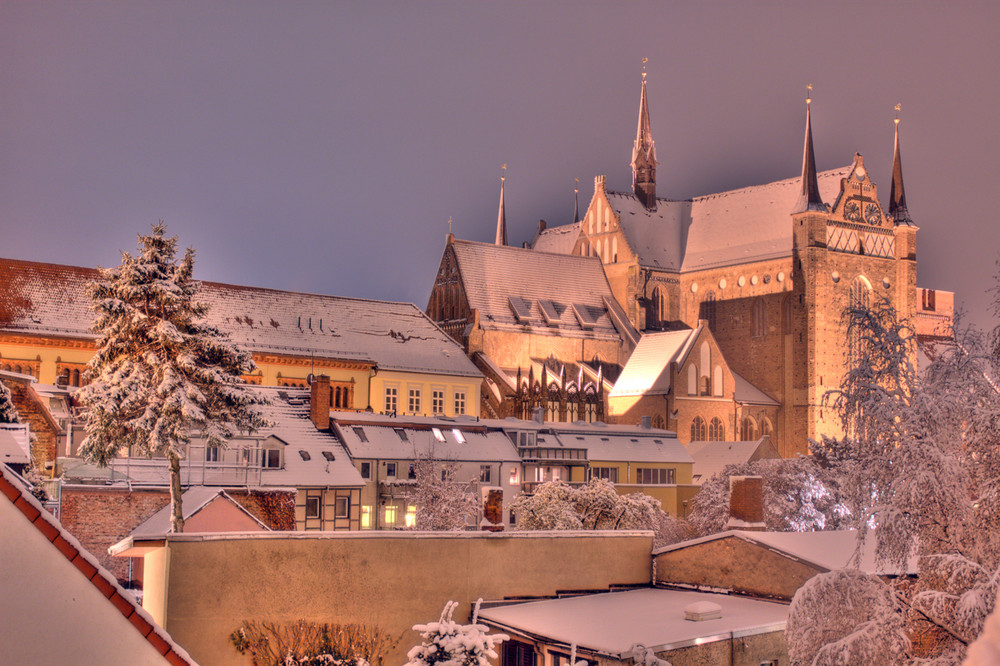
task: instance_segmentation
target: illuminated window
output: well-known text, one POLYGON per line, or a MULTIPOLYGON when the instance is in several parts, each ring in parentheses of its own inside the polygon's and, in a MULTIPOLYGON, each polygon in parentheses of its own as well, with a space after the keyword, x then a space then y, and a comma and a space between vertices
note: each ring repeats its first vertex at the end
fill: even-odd
POLYGON ((361 518, 360 525, 362 529, 372 529, 372 505, 363 505, 361 508, 361 518))
POLYGON ((434 389, 432 392, 432 413, 436 415, 445 413, 444 412, 445 393, 443 389, 434 389))
POLYGON ((397 518, 397 507, 393 505, 387 505, 384 510, 384 522, 387 526, 391 526, 396 524, 397 518))
POLYGON ((416 414, 421 411, 421 388, 410 388, 408 391, 408 413, 416 414))
POLYGON ((398 389, 395 387, 385 387, 385 413, 396 413, 398 406, 398 389))
POLYGON ((513 486, 520 484, 520 480, 519 469, 516 467, 512 467, 510 471, 510 477, 509 484, 513 486))
POLYGON ((455 391, 454 396, 454 411, 455 415, 461 415, 466 413, 466 395, 465 391, 455 391))
POLYGON ((416 506, 412 505, 408 505, 404 519, 404 523, 406 527, 411 528, 416 525, 416 506))

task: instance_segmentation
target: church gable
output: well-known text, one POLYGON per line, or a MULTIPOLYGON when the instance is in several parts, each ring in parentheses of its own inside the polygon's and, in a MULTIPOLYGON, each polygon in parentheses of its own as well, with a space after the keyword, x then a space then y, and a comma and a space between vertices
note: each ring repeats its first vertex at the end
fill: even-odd
POLYGON ((427 315, 454 339, 461 343, 464 330, 472 313, 464 288, 459 263, 455 253, 453 244, 449 242, 444 251, 432 288, 426 311, 427 315))
POLYGON ((635 258, 622 229, 620 216, 610 202, 605 187, 605 175, 595 177, 595 191, 586 213, 580 223, 580 232, 572 254, 583 256, 597 256, 604 264, 630 262, 635 258))
POLYGON ((889 258, 895 257, 895 237, 892 220, 886 216, 878 200, 877 186, 871 179, 860 154, 856 154, 851 172, 841 182, 840 192, 832 208, 827 228, 827 247, 833 251, 889 258))

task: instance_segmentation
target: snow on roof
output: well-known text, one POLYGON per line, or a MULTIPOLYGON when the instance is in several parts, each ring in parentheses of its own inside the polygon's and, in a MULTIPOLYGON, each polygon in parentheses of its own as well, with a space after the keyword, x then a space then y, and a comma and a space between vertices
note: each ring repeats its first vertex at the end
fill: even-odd
POLYGON ((609 315, 603 297, 614 298, 599 258, 551 253, 456 239, 452 244, 462 277, 464 289, 472 309, 478 310, 480 325, 486 329, 524 330, 529 325, 532 333, 611 339, 620 339, 620 335, 609 315), (545 318, 539 301, 550 301, 549 322, 545 318), (513 310, 512 299, 518 304, 525 304, 528 311, 519 315, 513 310), (522 323, 526 314, 532 324, 522 323))
POLYGON ((670 388, 670 366, 672 362, 682 363, 690 344, 700 331, 700 329, 647 333, 643 334, 610 393, 608 398, 653 394, 666 394, 670 388))
POLYGON ((564 254, 571 254, 579 234, 580 228, 578 222, 544 229, 537 235, 532 244, 532 249, 536 251, 564 254))
POLYGON ((737 403, 746 404, 775 406, 779 406, 779 403, 736 372, 732 371, 734 379, 734 399, 737 403))
MULTIPOLYGON (((250 513, 220 488, 213 488, 202 486, 196 486, 188 489, 182 495, 182 509, 185 522, 199 512, 218 497, 222 497, 233 504, 236 508, 252 518, 264 530, 271 529, 250 513)), ((171 531, 171 520, 172 506, 169 504, 138 525, 130 534, 131 539, 149 539, 162 538, 171 531)))
POLYGON ((332 432, 317 430, 310 417, 309 389, 254 387, 254 391, 268 399, 269 404, 261 406, 261 414, 274 424, 258 432, 254 436, 265 437, 273 436, 285 443, 284 465, 282 469, 264 469, 261 473, 261 485, 284 487, 360 487, 366 484, 341 443, 332 432), (310 460, 305 460, 299 453, 300 449, 308 452, 310 460), (330 461, 323 455, 324 451, 331 453, 334 459, 330 461))
POLYGON ((30 460, 30 434, 27 424, 13 423, 14 424, 0 423, 0 463, 17 464, 28 464, 30 460))
MULTIPOLYGON (((656 209, 651 211, 632 193, 607 192, 608 200, 618 217, 629 244, 642 266, 675 272, 697 270, 749 261, 789 256, 792 249, 792 229, 790 217, 800 192, 801 176, 779 181, 698 197, 688 201, 672 201, 658 198, 656 209)), ((818 174, 820 191, 825 201, 834 202, 840 191, 840 181, 850 173, 852 165, 818 174)))
POLYGON ((760 458, 776 458, 780 457, 768 437, 764 437, 757 441, 726 442, 689 442, 686 447, 694 462, 692 471, 694 483, 700 485, 707 481, 730 465, 741 464, 760 458))
MULTIPOLYGON (((40 504, 5 465, 0 464, 0 494, 12 503, 25 517, 52 545, 53 553, 60 553, 98 590, 107 603, 119 611, 142 636, 171 664, 195 664, 187 652, 170 637, 135 600, 133 596, 120 587, 114 577, 63 527, 61 523, 40 504)), ((5 525, 5 532, 14 526, 5 525)), ((79 603, 83 600, 73 600, 79 603)))
POLYGON ((673 432, 661 431, 657 434, 651 434, 651 430, 646 430, 644 434, 625 434, 605 433, 583 434, 560 433, 559 437, 564 446, 575 448, 586 448, 588 460, 593 461, 615 461, 665 463, 692 463, 692 458, 673 432))
MULTIPOLYGON (((858 547, 858 532, 851 530, 800 532, 766 532, 731 530, 674 544, 654 551, 654 555, 681 549, 716 540, 728 538, 737 538, 761 545, 788 556, 814 565, 828 571, 849 567, 858 547)), ((905 571, 886 565, 877 565, 875 555, 875 534, 871 531, 861 546, 858 569, 866 574, 887 575, 917 574, 917 560, 914 556, 908 563, 905 571)))
MULTIPOLYGON (((457 344, 413 304, 300 293, 203 281, 198 300, 209 305, 207 320, 229 335, 232 341, 250 351, 284 353, 378 364, 381 369, 472 376, 481 375, 457 344)), ((0 330, 94 338, 89 328, 94 318, 86 285, 99 277, 96 269, 4 259, 0 261, 0 330)))
POLYGON ((479 618, 500 628, 542 638, 550 642, 623 658, 627 657, 637 643, 657 652, 715 640, 723 640, 761 633, 784 630, 789 609, 787 605, 736 596, 670 589, 640 589, 627 591, 587 595, 515 604, 482 609, 479 618), (696 602, 710 602, 721 606, 721 618, 699 621, 685 620, 684 608, 696 602))
POLYGON ((333 413, 331 417, 335 430, 353 458, 364 459, 412 460, 423 457, 447 461, 474 461, 519 462, 520 458, 510 439, 501 431, 488 429, 472 418, 398 417, 371 414, 333 413))

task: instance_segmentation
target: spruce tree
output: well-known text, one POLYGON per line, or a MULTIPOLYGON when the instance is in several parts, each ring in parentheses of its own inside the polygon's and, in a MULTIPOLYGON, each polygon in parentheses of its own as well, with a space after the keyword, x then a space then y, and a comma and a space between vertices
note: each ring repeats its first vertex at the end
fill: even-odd
POLYGON ((11 391, 0 381, 0 423, 19 423, 20 421, 18 412, 14 403, 11 391))
POLYGON ((81 448, 84 457, 103 466, 123 450, 135 455, 164 454, 169 463, 171 492, 171 531, 183 531, 179 463, 194 432, 210 446, 222 445, 238 431, 251 431, 264 425, 264 421, 253 405, 257 400, 240 378, 256 369, 250 354, 234 346, 218 329, 204 322, 207 306, 195 300, 201 284, 193 279, 194 250, 188 249, 179 263, 176 259, 177 238, 166 238, 163 222, 152 227, 152 234, 139 236, 137 256, 123 253, 120 266, 100 270, 101 278, 90 285, 90 295, 96 316, 92 329, 99 335, 98 348, 88 367, 89 384, 77 394, 83 403, 86 437, 81 448))

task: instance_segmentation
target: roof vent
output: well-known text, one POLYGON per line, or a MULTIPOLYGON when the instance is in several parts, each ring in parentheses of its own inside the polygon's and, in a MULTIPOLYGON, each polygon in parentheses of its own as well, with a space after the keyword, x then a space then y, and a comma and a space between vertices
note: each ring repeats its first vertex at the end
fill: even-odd
POLYGON ((684 609, 685 620, 697 622, 716 619, 720 619, 722 615, 720 605, 709 601, 700 601, 688 605, 684 609))

